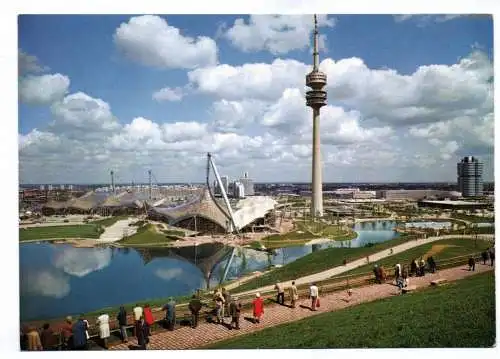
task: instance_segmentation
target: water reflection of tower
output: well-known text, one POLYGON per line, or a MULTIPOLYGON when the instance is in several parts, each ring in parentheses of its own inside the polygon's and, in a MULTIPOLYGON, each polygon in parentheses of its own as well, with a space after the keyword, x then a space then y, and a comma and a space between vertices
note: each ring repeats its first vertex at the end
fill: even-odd
POLYGON ((312 188, 311 213, 311 217, 315 218, 323 216, 322 179, 321 153, 320 142, 320 131, 319 127, 320 113, 320 108, 326 105, 327 96, 327 92, 323 90, 327 83, 327 75, 319 70, 319 38, 317 20, 317 16, 314 14, 314 39, 313 62, 313 70, 306 77, 306 85, 311 88, 306 94, 306 105, 313 109, 313 134, 312 188))

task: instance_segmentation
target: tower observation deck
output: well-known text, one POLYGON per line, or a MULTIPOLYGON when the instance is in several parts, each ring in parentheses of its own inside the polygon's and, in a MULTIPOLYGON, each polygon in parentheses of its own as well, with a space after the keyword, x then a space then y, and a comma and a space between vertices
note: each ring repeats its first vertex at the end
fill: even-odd
POLYGON ((327 104, 327 92, 323 89, 327 84, 327 75, 319 70, 319 36, 317 20, 317 16, 314 14, 314 39, 313 62, 313 69, 310 73, 306 75, 306 85, 311 88, 306 94, 306 105, 313 109, 313 152, 312 175, 312 189, 311 216, 316 217, 323 217, 322 175, 320 137, 319 123, 320 115, 320 109, 327 104))

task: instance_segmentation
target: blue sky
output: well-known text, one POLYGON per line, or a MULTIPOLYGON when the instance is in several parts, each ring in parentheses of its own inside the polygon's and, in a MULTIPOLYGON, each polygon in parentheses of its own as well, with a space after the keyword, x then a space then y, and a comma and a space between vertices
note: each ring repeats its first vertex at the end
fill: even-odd
MULTIPOLYGON (((212 150, 226 174, 237 176, 248 168, 257 181, 310 180, 309 112, 297 105, 304 90, 304 76, 311 62, 312 16, 304 19, 262 17, 205 15, 144 17, 127 15, 69 16, 30 15, 19 17, 19 48, 25 56, 33 56, 45 71, 21 72, 19 118, 21 183, 63 183, 105 181, 109 169, 115 169, 124 181, 139 177, 151 167, 159 181, 195 181, 203 178, 203 151, 212 150), (113 130, 102 131, 92 111, 83 104, 77 109, 64 107, 64 98, 76 93, 83 93, 108 105, 111 110, 105 116, 113 130), (36 77, 60 74, 69 80, 69 86, 54 90, 50 81, 41 86, 36 77), (181 100, 155 100, 152 94, 165 87, 176 88, 183 93, 181 100), (290 76, 280 77, 267 89, 258 87, 260 81, 281 68, 290 76), (125 128, 137 118, 143 118, 149 127, 140 136, 125 128), (200 136, 183 138, 184 123, 201 125, 200 136), (226 69, 242 75, 222 89, 226 69), (171 62, 179 54, 199 62, 193 65, 171 62), (199 36, 208 37, 207 50, 195 46, 199 36), (247 72, 241 67, 258 63, 265 65, 247 72), (157 66, 139 57, 147 51, 157 66), (116 35, 120 26, 128 27, 121 37, 116 35), (193 38, 190 44, 176 41, 185 37, 193 38), (145 20, 136 26, 131 26, 133 18, 145 20), (39 92, 55 91, 54 96, 42 96, 39 92), (161 126, 178 123, 175 129, 161 126), (75 126, 90 136, 81 136, 75 126), (286 62, 278 66, 276 58, 286 62), (193 76, 193 71, 207 76, 193 76), (235 93, 227 89, 235 85, 235 93), (204 146, 193 146, 197 141, 204 146)), ((493 21, 489 16, 463 16, 448 19, 442 16, 400 18, 389 15, 330 15, 322 18, 326 25, 319 28, 327 49, 321 52, 322 68, 329 76, 329 103, 323 133, 327 140, 323 142, 324 181, 455 181, 455 164, 461 155, 473 154, 485 161, 487 180, 493 178, 493 133, 492 87, 487 78, 492 73, 493 21), (440 65, 425 76, 414 76, 423 66, 440 65), (455 99, 468 98, 467 90, 475 95, 467 106, 455 99), (468 57, 479 77, 465 69, 468 57), (378 165, 368 156, 381 150, 378 165), (438 101, 434 101, 436 92, 446 94, 438 101), (469 83, 471 75, 478 83, 469 83), (379 92, 382 99, 373 98, 379 92), (362 60, 362 66, 353 59, 362 60), (340 95, 349 89, 349 95, 340 95)))

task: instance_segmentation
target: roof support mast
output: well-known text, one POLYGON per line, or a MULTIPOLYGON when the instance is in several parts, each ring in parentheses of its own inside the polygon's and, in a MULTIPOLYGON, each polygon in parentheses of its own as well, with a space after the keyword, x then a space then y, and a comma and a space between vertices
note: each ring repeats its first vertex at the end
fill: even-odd
POLYGON ((211 166, 214 172, 216 179, 217 183, 221 189, 221 192, 225 203, 229 213, 232 226, 232 231, 230 232, 234 231, 238 234, 238 228, 235 222, 233 212, 229 201, 220 177, 216 166, 214 162, 210 153, 207 153, 208 164, 207 165, 207 170, 209 169, 209 165, 211 166))

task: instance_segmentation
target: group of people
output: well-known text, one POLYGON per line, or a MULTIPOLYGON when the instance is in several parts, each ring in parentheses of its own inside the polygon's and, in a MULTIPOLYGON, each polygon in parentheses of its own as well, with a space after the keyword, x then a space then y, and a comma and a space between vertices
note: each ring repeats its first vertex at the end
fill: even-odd
POLYGON ((484 265, 486 265, 486 263, 489 259, 490 261, 490 265, 494 267, 495 253, 494 249, 495 248, 491 247, 487 250, 482 252, 481 255, 483 262, 484 265))
POLYGON ((55 332, 51 327, 49 323, 45 323, 42 330, 38 330, 32 326, 28 328, 25 332, 21 331, 21 347, 23 350, 34 351, 43 351, 58 350, 60 346, 63 350, 83 350, 87 349, 89 336, 88 330, 89 324, 82 314, 74 324, 71 316, 66 317, 65 321, 61 329, 61 342, 59 342, 55 332))
MULTIPOLYGON (((319 306, 319 290, 315 283, 312 283, 309 289, 309 297, 311 300, 311 310, 316 311, 319 306)), ((277 282, 274 288, 277 292, 277 297, 276 302, 281 305, 285 305, 285 289, 282 283, 277 282)), ((295 281, 292 281, 292 285, 289 288, 289 295, 291 303, 291 308, 296 308, 296 303, 299 298, 298 294, 298 290, 295 284, 295 281)))

